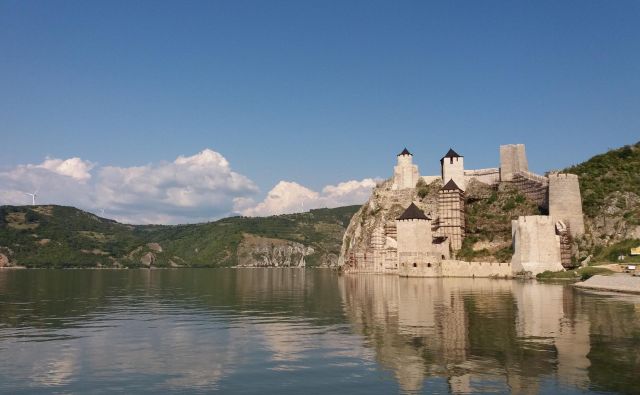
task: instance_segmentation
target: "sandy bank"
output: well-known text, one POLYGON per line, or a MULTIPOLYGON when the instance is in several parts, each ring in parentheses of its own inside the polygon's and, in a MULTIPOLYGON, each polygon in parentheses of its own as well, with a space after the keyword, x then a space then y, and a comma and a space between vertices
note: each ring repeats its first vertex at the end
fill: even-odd
POLYGON ((640 277, 635 277, 625 274, 617 274, 609 276, 596 275, 583 282, 577 283, 573 285, 580 288, 608 291, 632 293, 636 293, 640 294, 640 277))

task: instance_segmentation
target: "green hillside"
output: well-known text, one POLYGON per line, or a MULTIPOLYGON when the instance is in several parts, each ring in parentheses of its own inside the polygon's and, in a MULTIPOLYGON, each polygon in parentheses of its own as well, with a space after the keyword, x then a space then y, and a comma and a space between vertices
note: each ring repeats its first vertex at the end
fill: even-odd
POLYGON ((54 206, 0 206, 0 253, 8 257, 12 264, 30 267, 71 267, 118 266, 135 267, 141 265, 141 257, 149 253, 153 254, 153 266, 231 266, 237 263, 237 250, 245 234, 297 242, 314 249, 314 253, 306 259, 308 266, 320 265, 325 254, 338 254, 343 233, 351 217, 359 207, 351 206, 332 209, 319 209, 304 213, 257 218, 233 217, 209 223, 173 226, 136 226, 121 224, 72 207, 54 206))
MULTIPOLYGON (((580 164, 564 170, 565 172, 579 175, 584 214, 591 218, 597 218, 608 205, 612 197, 628 193, 636 196, 640 195, 640 142, 633 145, 628 145, 594 157, 580 164)), ((632 204, 625 208, 620 201, 621 209, 628 209, 624 213, 629 220, 640 226, 640 207, 632 204)))
MULTIPOLYGON (((564 170, 579 176, 586 227, 586 234, 583 239, 579 240, 580 250, 593 255, 593 262, 618 262, 617 257, 621 255, 628 255, 630 248, 640 245, 640 142, 633 145, 628 145, 593 157, 582 163, 564 170)), ((640 262, 640 257, 631 257, 627 256, 626 262, 640 262)))

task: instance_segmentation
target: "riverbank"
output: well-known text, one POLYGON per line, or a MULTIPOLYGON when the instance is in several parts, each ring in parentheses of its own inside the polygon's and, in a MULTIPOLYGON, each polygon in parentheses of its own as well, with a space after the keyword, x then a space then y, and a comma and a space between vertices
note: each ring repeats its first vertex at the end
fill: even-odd
POLYGON ((640 277, 636 277, 626 274, 616 274, 608 276, 599 275, 595 275, 587 280, 579 283, 573 285, 580 288, 595 290, 619 292, 640 294, 640 277))

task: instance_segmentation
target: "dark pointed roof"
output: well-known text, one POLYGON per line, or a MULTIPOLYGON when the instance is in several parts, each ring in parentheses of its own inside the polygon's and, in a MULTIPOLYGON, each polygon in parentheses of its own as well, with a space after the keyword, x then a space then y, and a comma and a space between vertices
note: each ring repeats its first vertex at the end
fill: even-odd
POLYGON ((457 153, 451 148, 450 148, 446 155, 442 158, 456 158, 463 157, 457 153))
POLYGON ((461 190, 457 184, 455 183, 453 179, 450 179, 442 188, 442 190, 461 190))
POLYGON ((401 153, 396 156, 400 156, 405 155, 409 155, 414 156, 407 150, 406 146, 401 153))
POLYGON ((404 212, 401 216, 396 219, 400 220, 421 219, 428 220, 429 218, 425 215, 423 211, 417 207, 414 203, 411 203, 410 205, 404 212))

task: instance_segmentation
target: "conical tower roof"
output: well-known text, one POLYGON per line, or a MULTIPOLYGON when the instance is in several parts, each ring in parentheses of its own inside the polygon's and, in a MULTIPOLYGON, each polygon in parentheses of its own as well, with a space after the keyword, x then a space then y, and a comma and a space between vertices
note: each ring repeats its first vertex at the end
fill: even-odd
POLYGON ((442 158, 456 158, 463 157, 460 155, 451 148, 450 148, 446 155, 442 158))
POLYGON ((401 220, 405 220, 416 219, 429 220, 429 218, 425 215, 423 211, 417 207, 414 203, 411 203, 409 207, 405 210, 401 216, 396 219, 401 220))
POLYGON ((455 180, 451 179, 442 187, 442 190, 463 190, 453 181, 455 180))
POLYGON ((396 156, 408 155, 413 156, 407 149, 406 146, 401 153, 396 156))

